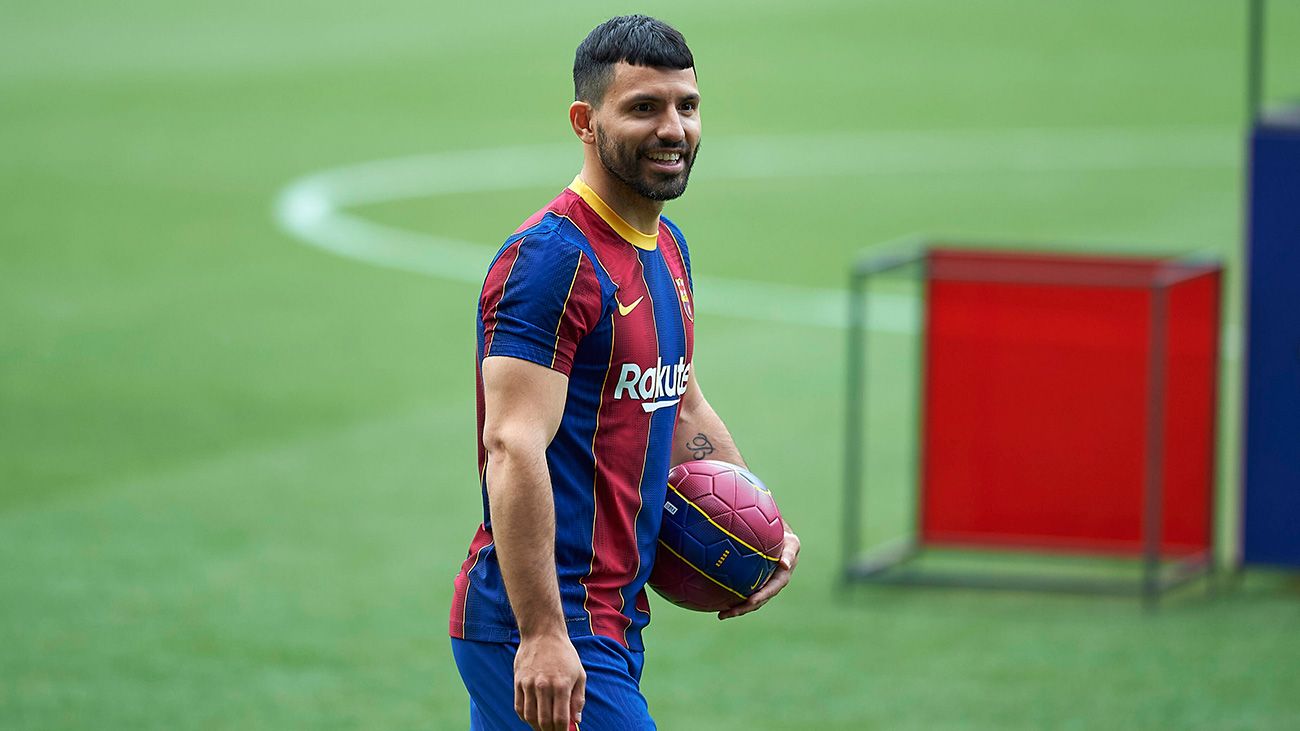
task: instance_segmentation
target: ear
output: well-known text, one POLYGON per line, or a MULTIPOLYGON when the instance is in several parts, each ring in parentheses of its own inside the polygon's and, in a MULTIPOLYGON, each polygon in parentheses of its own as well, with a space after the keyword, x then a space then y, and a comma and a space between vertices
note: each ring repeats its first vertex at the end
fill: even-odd
POLYGON ((580 140, 586 144, 595 144, 594 119, 594 107, 589 103, 582 101, 574 101, 569 108, 569 116, 573 130, 580 140))

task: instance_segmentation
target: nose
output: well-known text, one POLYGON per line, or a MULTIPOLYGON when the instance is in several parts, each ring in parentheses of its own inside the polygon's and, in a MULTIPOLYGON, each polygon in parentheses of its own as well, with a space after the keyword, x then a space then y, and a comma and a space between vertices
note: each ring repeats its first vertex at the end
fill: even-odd
POLYGON ((669 107, 661 119, 657 131, 657 135, 661 141, 675 144, 685 141, 685 129, 680 115, 676 107, 669 107))

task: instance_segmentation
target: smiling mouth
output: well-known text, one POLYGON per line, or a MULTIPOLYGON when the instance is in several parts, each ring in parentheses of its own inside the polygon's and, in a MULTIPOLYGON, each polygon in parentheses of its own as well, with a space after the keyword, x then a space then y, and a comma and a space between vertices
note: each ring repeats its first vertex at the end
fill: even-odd
POLYGON ((652 168, 658 168, 666 172, 670 172, 674 174, 678 174, 685 168, 684 155, 682 151, 660 151, 656 152, 645 153, 643 157, 648 160, 652 168))

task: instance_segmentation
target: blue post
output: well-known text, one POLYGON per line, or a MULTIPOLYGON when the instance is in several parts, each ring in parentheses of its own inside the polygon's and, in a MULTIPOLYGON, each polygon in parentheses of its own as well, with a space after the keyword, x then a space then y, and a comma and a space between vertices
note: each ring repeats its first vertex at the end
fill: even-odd
POLYGON ((1247 267, 1248 305, 1244 469, 1243 563, 1300 568, 1300 106, 1258 121, 1251 136, 1247 267))

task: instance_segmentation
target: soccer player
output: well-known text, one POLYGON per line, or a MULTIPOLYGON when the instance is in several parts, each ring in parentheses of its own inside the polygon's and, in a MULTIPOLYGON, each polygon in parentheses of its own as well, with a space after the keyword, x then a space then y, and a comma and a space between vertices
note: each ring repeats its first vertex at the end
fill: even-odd
MULTIPOLYGON (((572 129, 584 146, 582 170, 570 185, 508 238, 488 269, 478 308, 478 455, 484 515, 456 581, 449 625, 454 657, 470 695, 471 729, 624 730, 655 728, 639 686, 643 660, 642 630, 650 618, 645 586, 654 559, 670 465, 706 457, 744 464, 725 426, 701 393, 693 368, 693 284, 687 243, 678 227, 660 215, 665 202, 683 194, 700 144, 700 100, 692 54, 680 33, 660 20, 636 15, 613 18, 594 29, 577 48, 574 66, 575 102, 568 108, 572 129)), ((742 604, 718 614, 724 620, 759 609, 787 584, 797 561, 800 542, 787 526, 781 563, 766 586, 742 604)))

